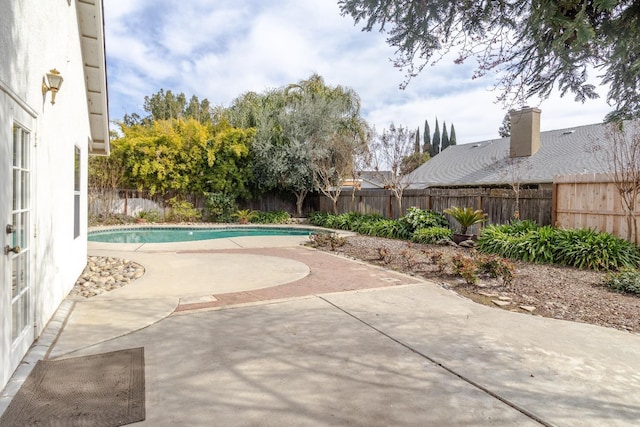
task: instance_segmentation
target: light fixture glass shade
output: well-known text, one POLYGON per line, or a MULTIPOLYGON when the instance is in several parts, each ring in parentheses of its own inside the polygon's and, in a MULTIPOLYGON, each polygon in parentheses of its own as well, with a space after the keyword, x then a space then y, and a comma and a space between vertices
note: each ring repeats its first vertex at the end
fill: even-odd
POLYGON ((58 91, 63 81, 63 77, 60 74, 56 69, 52 69, 49 73, 46 74, 48 82, 49 89, 53 91, 58 91))

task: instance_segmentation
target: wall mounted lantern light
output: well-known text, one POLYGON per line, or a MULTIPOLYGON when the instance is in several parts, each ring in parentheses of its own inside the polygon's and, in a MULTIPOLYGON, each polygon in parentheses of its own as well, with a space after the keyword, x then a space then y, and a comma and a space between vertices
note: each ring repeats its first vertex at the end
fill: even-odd
POLYGON ((58 92, 63 81, 63 78, 58 70, 54 68, 47 73, 42 82, 42 93, 44 97, 48 91, 52 91, 51 98, 51 104, 54 105, 57 92, 58 92))

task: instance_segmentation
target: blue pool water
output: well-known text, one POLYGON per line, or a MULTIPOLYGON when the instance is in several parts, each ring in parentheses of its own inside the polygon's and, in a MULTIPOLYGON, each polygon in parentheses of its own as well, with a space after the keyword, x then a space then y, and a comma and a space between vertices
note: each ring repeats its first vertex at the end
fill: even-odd
POLYGON ((119 243, 159 243, 193 241, 246 236, 306 236, 317 232, 317 230, 301 228, 271 227, 248 227, 226 228, 212 228, 156 227, 152 228, 148 227, 137 228, 117 229, 101 231, 96 231, 88 233, 88 240, 94 242, 119 243))

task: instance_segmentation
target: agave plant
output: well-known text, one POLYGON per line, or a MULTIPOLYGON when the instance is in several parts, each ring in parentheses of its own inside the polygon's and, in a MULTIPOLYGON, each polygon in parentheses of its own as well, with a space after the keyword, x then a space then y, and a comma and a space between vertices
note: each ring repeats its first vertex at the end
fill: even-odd
POLYGON ((461 227, 461 234, 467 234, 467 229, 472 225, 486 221, 487 215, 481 210, 474 210, 470 207, 462 208, 454 206, 444 210, 444 213, 449 215, 459 223, 461 227))

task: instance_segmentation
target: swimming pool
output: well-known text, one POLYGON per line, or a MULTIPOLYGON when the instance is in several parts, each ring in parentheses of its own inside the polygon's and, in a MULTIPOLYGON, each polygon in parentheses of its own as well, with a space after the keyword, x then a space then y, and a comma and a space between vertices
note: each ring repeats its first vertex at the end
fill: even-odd
POLYGON ((306 236, 316 233, 320 230, 308 228, 278 227, 224 227, 212 228, 190 227, 139 227, 135 228, 123 228, 88 232, 88 240, 94 242, 117 243, 157 243, 180 242, 204 240, 248 236, 306 236))

